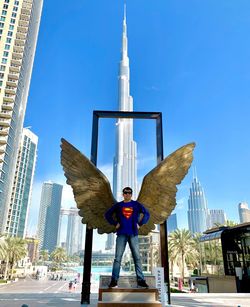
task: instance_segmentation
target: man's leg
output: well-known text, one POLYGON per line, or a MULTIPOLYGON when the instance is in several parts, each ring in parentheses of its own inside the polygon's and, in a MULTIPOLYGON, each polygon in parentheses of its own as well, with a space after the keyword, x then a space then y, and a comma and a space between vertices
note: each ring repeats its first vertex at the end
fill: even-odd
POLYGON ((139 247, 138 236, 130 235, 128 241, 132 254, 135 266, 135 271, 137 276, 137 280, 144 280, 144 275, 142 271, 142 267, 140 258, 139 247))
POLYGON ((112 279, 116 281, 119 279, 120 269, 122 257, 125 249, 126 245, 128 239, 126 235, 117 235, 116 242, 116 246, 115 257, 113 265, 112 275, 112 279))

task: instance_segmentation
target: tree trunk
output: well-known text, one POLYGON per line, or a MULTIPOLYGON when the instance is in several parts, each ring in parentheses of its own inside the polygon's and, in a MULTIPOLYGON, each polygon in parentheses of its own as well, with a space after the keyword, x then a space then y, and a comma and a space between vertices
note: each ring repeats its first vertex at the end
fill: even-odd
POLYGON ((9 264, 9 260, 7 258, 7 261, 5 265, 4 276, 4 280, 8 279, 7 278, 8 268, 9 264))

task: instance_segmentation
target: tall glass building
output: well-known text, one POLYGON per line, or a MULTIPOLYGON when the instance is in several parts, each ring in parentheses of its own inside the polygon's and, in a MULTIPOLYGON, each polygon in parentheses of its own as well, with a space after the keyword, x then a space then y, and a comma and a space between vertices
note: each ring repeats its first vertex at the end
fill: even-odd
POLYGON ((178 228, 177 225, 177 217, 176 213, 172 214, 168 217, 168 218, 166 222, 167 222, 167 228, 168 234, 174 231, 178 228))
POLYGON ((200 183, 197 178, 196 176, 193 180, 190 190, 190 193, 188 201, 188 221, 189 229, 191 233, 202 233, 207 230, 208 226, 208 213, 207 202, 206 200, 204 191, 200 183))
POLYGON ((43 0, 1 0, 0 3, 0 233, 5 231, 8 214, 8 208, 11 198, 18 152, 18 148, 21 138, 25 112, 36 46, 43 2, 43 0))
POLYGON ((238 207, 239 213, 240 223, 243 223, 250 222, 250 208, 249 210, 248 205, 246 202, 242 202, 240 203, 239 203, 238 207))
POLYGON ((210 225, 207 226, 211 227, 215 227, 217 225, 225 225, 226 223, 226 215, 224 211, 225 210, 217 209, 213 209, 209 210, 209 219, 210 225))
POLYGON ((59 184, 50 182, 44 182, 42 188, 41 200, 40 205, 38 227, 39 250, 47 250, 51 253, 56 247, 58 242, 59 229, 59 225, 61 205, 62 193, 63 186, 59 184))
POLYGON ((30 204, 31 200, 31 196, 34 174, 36 162, 37 155, 37 151, 38 137, 32 132, 29 129, 25 128, 23 130, 21 142, 19 149, 18 157, 16 166, 16 170, 14 180, 11 199, 10 203, 8 207, 8 213, 5 228, 5 233, 11 236, 16 236, 24 238, 26 234, 27 222, 30 204))

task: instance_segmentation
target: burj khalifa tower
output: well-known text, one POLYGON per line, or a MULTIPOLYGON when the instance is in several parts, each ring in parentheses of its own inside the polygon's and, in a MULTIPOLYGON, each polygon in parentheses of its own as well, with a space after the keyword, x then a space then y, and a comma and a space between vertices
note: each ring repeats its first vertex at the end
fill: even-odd
MULTIPOLYGON (((134 198, 137 194, 137 161, 136 163, 137 156, 137 147, 135 142, 133 139, 133 119, 118 119, 116 126, 116 152, 114 160, 113 192, 117 200, 122 200, 122 189, 127 186, 132 187, 134 198)), ((123 27, 122 42, 121 59, 119 67, 119 111, 133 111, 133 99, 130 95, 130 74, 128 52, 127 26, 126 21, 126 8, 125 6, 124 11, 123 27)))
MULTIPOLYGON (((132 188, 133 192, 133 197, 136 198, 137 194, 137 147, 136 143, 133 139, 133 119, 119 119, 116 123, 116 151, 113 166, 113 192, 114 196, 118 201, 122 200, 122 192, 123 188, 128 186, 132 188)), ((122 42, 121 59, 119 67, 119 93, 118 91, 119 99, 119 111, 133 111, 133 99, 130 95, 130 73, 128 53, 127 25, 126 22, 126 4, 124 10, 122 42)), ((106 243, 106 249, 109 250, 114 247, 114 234, 109 234, 106 243)))

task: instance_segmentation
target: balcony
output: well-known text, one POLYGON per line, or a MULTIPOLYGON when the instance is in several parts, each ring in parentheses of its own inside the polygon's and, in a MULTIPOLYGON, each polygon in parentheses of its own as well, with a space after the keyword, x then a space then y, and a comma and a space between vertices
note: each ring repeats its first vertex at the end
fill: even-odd
POLYGON ((9 127, 10 125, 10 120, 9 119, 1 118, 0 116, 0 126, 5 127, 9 127))
POLYGON ((17 33, 16 36, 17 39, 25 40, 26 38, 26 34, 21 33, 17 33))
POLYGON ((0 136, 7 136, 8 134, 8 129, 6 129, 6 128, 1 130, 1 127, 0 130, 0 136))
POLYGON ((14 44, 13 52, 17 53, 22 55, 24 51, 24 48, 19 46, 15 46, 14 44))
POLYGON ((21 14, 25 15, 26 17, 26 15, 29 16, 30 16, 30 12, 31 13, 29 9, 25 8, 22 8, 21 10, 21 14))
POLYGON ((0 144, 0 155, 5 153, 5 146, 4 148, 2 144, 2 147, 0 144))
POLYGON ((0 145, 4 145, 7 144, 7 136, 5 137, 0 136, 0 145))
POLYGON ((16 94, 16 90, 14 89, 6 88, 5 91, 5 96, 6 94, 15 95, 16 94))
POLYGON ((2 105, 2 110, 7 110, 12 111, 13 109, 13 104, 4 102, 2 105))
POLYGON ((23 57, 23 55, 19 52, 14 52, 14 50, 12 54, 13 58, 20 59, 24 58, 23 57))
POLYGON ((13 80, 18 80, 19 74, 20 73, 12 72, 8 74, 8 78, 15 79, 13 80))
POLYGON ((13 72, 19 73, 20 71, 20 67, 14 66, 10 66, 9 71, 10 69, 10 75, 12 71, 13 72))
POLYGON ((9 103, 14 103, 14 100, 15 96, 13 95, 14 96, 9 96, 5 95, 7 96, 3 97, 3 101, 9 103))
POLYGON ((28 29, 29 28, 25 27, 18 26, 17 28, 17 32, 23 33, 27 33, 28 29))
POLYGON ((0 111, 0 118, 9 119, 11 119, 12 116, 11 112, 7 111, 4 112, 3 110, 1 113, 0 111))
POLYGON ((17 83, 14 78, 14 80, 13 81, 10 77, 9 79, 6 83, 7 86, 15 88, 17 87, 17 83))
POLYGON ((29 26, 29 22, 24 20, 19 20, 18 26, 19 25, 21 27, 28 27, 29 26))
POLYGON ((12 57, 11 64, 11 65, 15 67, 16 66, 21 66, 22 62, 22 60, 14 59, 12 57))
POLYGON ((25 44, 25 40, 23 39, 15 39, 15 46, 24 46, 25 44))

